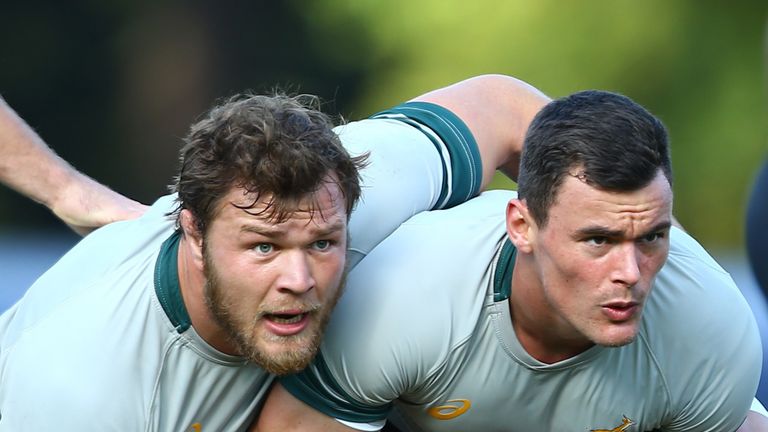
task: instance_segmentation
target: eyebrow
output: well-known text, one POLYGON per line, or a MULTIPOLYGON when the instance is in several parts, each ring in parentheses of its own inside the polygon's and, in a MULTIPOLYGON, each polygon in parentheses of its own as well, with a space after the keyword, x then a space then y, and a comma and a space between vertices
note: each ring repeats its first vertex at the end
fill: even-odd
MULTIPOLYGON (((284 229, 276 228, 272 226, 243 225, 239 228, 241 233, 252 233, 271 238, 279 238, 288 236, 288 231, 284 229)), ((319 227, 310 231, 313 237, 322 237, 330 235, 343 230, 344 226, 343 220, 338 220, 331 224, 319 227)))
MULTIPOLYGON (((602 226, 592 225, 578 230, 574 235, 579 238, 592 237, 623 238, 624 236, 624 232, 619 230, 612 230, 602 226)), ((653 233, 670 229, 671 225, 671 221, 664 221, 657 224, 645 232, 642 233, 636 237, 640 238, 653 233)))

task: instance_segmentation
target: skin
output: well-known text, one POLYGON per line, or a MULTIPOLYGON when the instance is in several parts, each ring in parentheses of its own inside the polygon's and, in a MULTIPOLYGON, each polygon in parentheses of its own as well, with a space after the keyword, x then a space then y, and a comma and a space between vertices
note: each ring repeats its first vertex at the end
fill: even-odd
POLYGON ((761 414, 754 411, 748 411, 747 417, 745 421, 742 425, 736 432, 768 432, 768 418, 761 414))
POLYGON ((29 126, 0 98, 0 182, 42 204, 49 208, 53 213, 80 235, 85 235, 98 228, 111 222, 139 217, 146 211, 146 206, 117 193, 79 172, 65 161, 57 156, 29 126))
POLYGON ((509 236, 519 250, 512 283, 514 287, 510 301, 516 334, 527 351, 535 358, 546 363, 553 363, 577 355, 594 345, 621 346, 630 343, 637 334, 645 301, 650 293, 654 279, 666 260, 669 248, 669 230, 671 225, 672 193, 667 179, 659 172, 649 185, 638 190, 627 192, 604 191, 588 185, 573 174, 566 177, 548 214, 548 221, 541 227, 532 218, 523 200, 513 200, 508 204, 507 223, 509 236))
POLYGON ((252 204, 255 198, 239 188, 233 188, 222 198, 204 236, 197 231, 193 215, 187 210, 182 210, 181 223, 184 234, 179 247, 179 268, 181 291, 195 330, 212 346, 225 353, 244 356, 271 373, 282 374, 296 372, 306 366, 316 352, 324 326, 342 289, 347 243, 347 217, 344 197, 334 182, 326 181, 317 192, 301 201, 285 221, 277 223, 264 212, 272 196, 259 197, 254 207, 244 209, 235 207, 252 204))

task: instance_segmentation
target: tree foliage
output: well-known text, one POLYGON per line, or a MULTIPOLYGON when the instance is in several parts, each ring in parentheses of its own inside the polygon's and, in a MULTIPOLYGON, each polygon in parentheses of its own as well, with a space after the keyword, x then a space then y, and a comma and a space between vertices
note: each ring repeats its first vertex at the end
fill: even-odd
MULTIPOLYGON (((767 149, 764 50, 768 2, 739 0, 726 4, 712 1, 608 0, 563 1, 481 0, 460 2, 453 0, 389 1, 339 0, 272 2, 233 0, 218 2, 168 0, 160 2, 71 2, 6 0, 0 20, 0 91, 58 152, 86 172, 132 196, 148 201, 160 194, 175 169, 175 152, 188 125, 216 100, 241 90, 267 90, 276 85, 318 94, 331 102, 327 108, 354 120, 434 88, 482 73, 506 73, 530 82, 554 98, 590 87, 622 92, 648 107, 667 124, 672 138, 677 217, 705 244, 715 247, 741 245, 745 201, 751 180, 767 149)), ((29 216, 37 212, 29 202, 0 187, 0 223, 52 222, 51 218, 29 216)), ((512 187, 511 183, 498 180, 495 187, 512 187)))

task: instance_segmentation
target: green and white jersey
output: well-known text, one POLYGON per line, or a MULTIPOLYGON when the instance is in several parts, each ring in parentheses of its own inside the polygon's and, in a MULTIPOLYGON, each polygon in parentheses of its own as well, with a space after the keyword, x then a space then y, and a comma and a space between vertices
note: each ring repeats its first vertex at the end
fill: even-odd
MULTIPOLYGON (((212 348, 194 331, 180 292, 177 268, 178 235, 171 217, 167 216, 174 206, 174 196, 161 197, 140 219, 112 224, 88 235, 37 281, 17 304, 0 316, 0 431, 222 431, 245 431, 256 414, 273 377, 242 358, 226 355, 212 348)), ((476 145, 466 126, 450 112, 432 104, 410 103, 382 114, 377 118, 352 123, 338 128, 339 137, 351 153, 371 152, 370 165, 363 171, 363 197, 350 222, 351 248, 356 262, 407 218, 421 211, 462 202, 478 192, 482 170, 476 145)))
POLYGON ((756 325, 748 306, 732 280, 695 240, 678 229, 672 229, 670 257, 658 276, 644 312, 637 340, 620 348, 596 346, 572 358, 553 364, 542 363, 528 355, 515 336, 508 301, 516 252, 505 232, 505 209, 514 192, 494 190, 450 210, 421 213, 402 225, 350 273, 347 289, 332 318, 319 354, 312 366, 299 375, 280 379, 289 392, 314 408, 360 430, 375 430, 388 416, 406 430, 419 431, 698 431, 734 431, 741 424, 754 396, 760 372, 761 348, 756 325))

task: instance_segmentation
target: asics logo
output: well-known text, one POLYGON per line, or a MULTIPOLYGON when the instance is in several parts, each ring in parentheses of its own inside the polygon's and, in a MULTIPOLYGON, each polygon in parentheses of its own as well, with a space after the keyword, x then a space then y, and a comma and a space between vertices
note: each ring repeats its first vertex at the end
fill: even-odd
POLYGON ((612 429, 592 429, 591 432, 622 432, 627 430, 630 426, 635 424, 633 421, 625 416, 623 416, 622 425, 620 425, 612 429))
POLYGON ((429 415, 439 420, 448 420, 453 419, 463 414, 470 409, 471 405, 470 401, 466 399, 452 399, 447 401, 447 404, 433 407, 428 410, 429 415))

